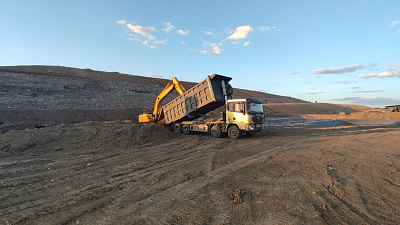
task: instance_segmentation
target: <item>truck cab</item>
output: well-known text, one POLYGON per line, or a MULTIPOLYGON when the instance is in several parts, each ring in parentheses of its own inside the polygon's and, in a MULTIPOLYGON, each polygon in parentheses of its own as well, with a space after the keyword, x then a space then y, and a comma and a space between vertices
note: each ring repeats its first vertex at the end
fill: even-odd
POLYGON ((236 132, 240 132, 237 135, 243 134, 247 136, 251 136, 255 131, 259 131, 263 129, 264 116, 263 111, 262 100, 254 99, 229 99, 226 103, 226 108, 225 113, 224 120, 227 125, 227 131, 229 136, 236 135, 236 132), (236 126, 238 128, 229 128, 236 126))

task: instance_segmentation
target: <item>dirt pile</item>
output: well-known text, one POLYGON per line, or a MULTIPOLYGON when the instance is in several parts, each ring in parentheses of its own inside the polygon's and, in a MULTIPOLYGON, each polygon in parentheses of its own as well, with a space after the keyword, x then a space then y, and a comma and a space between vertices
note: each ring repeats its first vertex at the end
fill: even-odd
POLYGON ((365 106, 357 105, 340 105, 324 103, 282 103, 280 104, 274 103, 270 104, 263 104, 264 111, 265 117, 298 117, 304 114, 337 114, 341 112, 345 112, 347 114, 354 112, 358 112, 362 111, 373 110, 373 109, 365 106))
MULTIPOLYGON (((152 107, 157 96, 171 80, 123 74, 114 72, 104 72, 87 69, 81 69, 65 67, 47 66, 16 66, 14 67, 0 67, 0 108, 5 109, 74 109, 131 107, 152 107)), ((250 97, 263 99, 267 102, 305 102, 298 99, 259 92, 240 89, 235 89, 234 94, 235 97, 250 97)), ((193 87, 196 83, 182 81, 183 86, 187 89, 193 87)), ((173 92, 165 101, 166 103, 179 95, 177 92, 173 92)))
POLYGON ((57 151, 74 151, 78 152, 89 149, 124 147, 136 146, 149 143, 154 144, 160 143, 175 138, 176 134, 156 124, 134 124, 129 121, 116 122, 89 122, 71 125, 61 125, 53 127, 37 129, 28 129, 21 131, 13 130, 0 135, 0 158, 5 157, 23 155, 27 150, 36 155, 44 154, 48 152, 57 151))
POLYGON ((250 138, 235 140, 224 138, 215 139, 208 135, 187 135, 172 133, 157 125, 140 125, 123 122, 105 123, 92 122, 80 124, 8 132, 0 135, 0 224, 246 224, 398 224, 400 205, 399 177, 400 165, 398 144, 399 128, 395 126, 361 126, 310 128, 268 128, 250 138))
POLYGON ((306 118, 329 119, 333 119, 354 120, 366 120, 370 119, 379 120, 400 120, 400 112, 380 111, 370 111, 366 112, 356 112, 348 114, 344 113, 340 113, 335 115, 316 115, 310 114, 304 115, 301 117, 306 118))

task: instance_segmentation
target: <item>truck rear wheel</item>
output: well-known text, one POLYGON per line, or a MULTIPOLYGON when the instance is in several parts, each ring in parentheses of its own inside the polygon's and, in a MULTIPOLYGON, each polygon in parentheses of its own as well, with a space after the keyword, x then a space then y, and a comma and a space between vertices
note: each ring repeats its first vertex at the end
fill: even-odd
POLYGON ((182 124, 180 124, 178 123, 174 125, 174 131, 177 132, 182 132, 182 124))
POLYGON ((184 124, 182 127, 182 133, 186 134, 190 134, 191 133, 190 129, 190 125, 184 124))
POLYGON ((220 127, 218 125, 214 125, 211 129, 211 131, 210 132, 212 137, 219 138, 222 136, 222 132, 220 127))
POLYGON ((233 125, 229 127, 228 130, 228 136, 232 139, 239 139, 241 136, 241 132, 237 126, 235 125, 233 125))

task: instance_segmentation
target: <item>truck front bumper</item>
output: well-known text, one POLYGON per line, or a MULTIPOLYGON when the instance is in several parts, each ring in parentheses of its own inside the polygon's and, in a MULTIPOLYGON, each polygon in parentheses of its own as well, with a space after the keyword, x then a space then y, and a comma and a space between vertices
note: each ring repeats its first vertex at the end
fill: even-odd
POLYGON ((246 131, 251 132, 255 131, 259 131, 263 129, 263 125, 261 124, 253 124, 251 125, 246 125, 246 131))

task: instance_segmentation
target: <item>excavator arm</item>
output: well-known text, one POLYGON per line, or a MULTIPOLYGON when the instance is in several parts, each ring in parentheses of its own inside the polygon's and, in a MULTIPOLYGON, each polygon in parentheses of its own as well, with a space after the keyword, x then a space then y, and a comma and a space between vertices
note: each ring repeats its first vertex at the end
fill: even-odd
POLYGON ((173 77, 172 80, 167 85, 164 89, 157 97, 155 104, 154 109, 152 114, 146 114, 146 113, 139 115, 139 122, 158 122, 159 117, 160 117, 162 102, 174 89, 174 88, 182 95, 185 91, 185 89, 175 77, 173 77))

